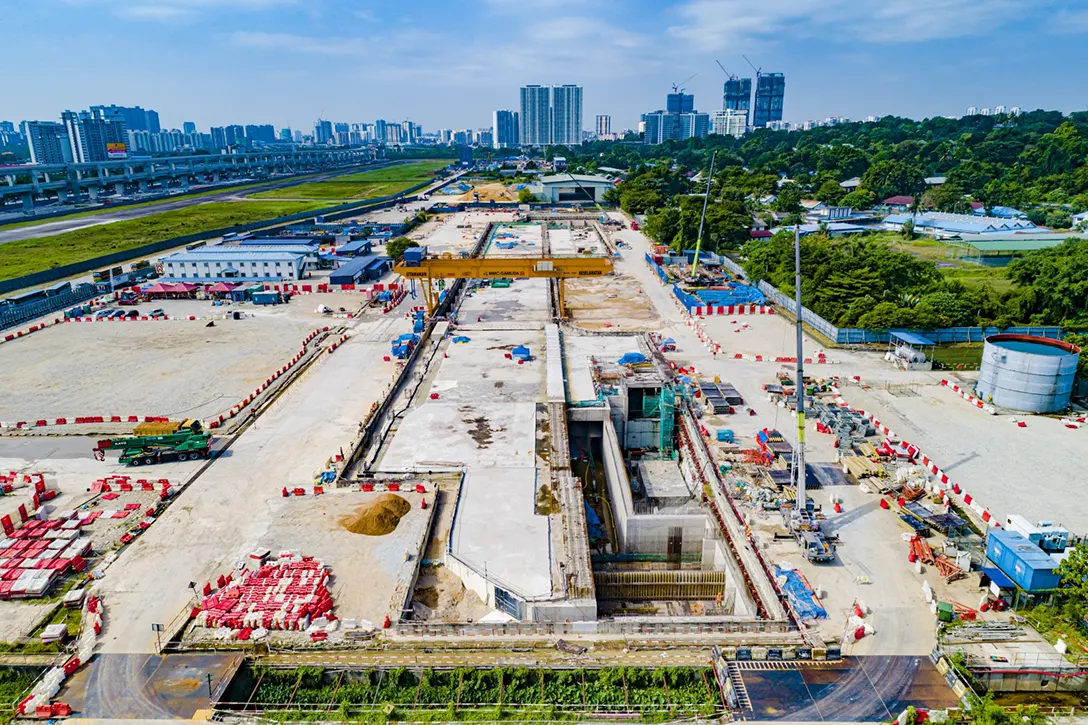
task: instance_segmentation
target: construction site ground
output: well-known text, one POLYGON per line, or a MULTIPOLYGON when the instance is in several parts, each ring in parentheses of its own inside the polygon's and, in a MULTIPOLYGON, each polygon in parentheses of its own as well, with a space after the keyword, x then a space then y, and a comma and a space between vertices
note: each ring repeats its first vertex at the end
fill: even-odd
MULTIPOLYGON (((938 384, 939 379, 914 391, 896 394, 880 388, 843 387, 843 396, 852 406, 876 413, 877 418, 905 439, 918 446, 981 505, 1003 522, 1008 514, 1020 514, 1033 523, 1047 519, 1078 533, 1088 532, 1088 497, 1069 494, 1082 477, 1078 463, 1088 458, 1088 429, 1069 429, 1056 417, 1015 415, 1011 413, 991 416, 938 384), (1017 427, 1015 420, 1027 422, 1024 428, 1017 427)), ((954 381, 970 390, 972 377, 961 373, 954 381)))
MULTIPOLYGON (((906 560, 907 548, 893 512, 880 510, 875 496, 864 494, 856 487, 841 486, 810 491, 810 495, 827 515, 826 525, 845 539, 832 565, 804 564, 794 543, 771 543, 774 529, 780 528, 780 516, 771 513, 766 526, 756 520, 757 537, 772 563, 782 559, 801 569, 813 588, 822 586, 831 598, 828 603, 829 619, 819 625, 819 634, 840 641, 846 624, 844 614, 859 597, 879 615, 875 634, 858 642, 859 651, 884 655, 916 655, 929 652, 934 643, 933 628, 935 621, 921 595, 921 579, 915 579, 906 560), (833 512, 832 496, 846 501, 841 515, 833 512)), ((793 365, 739 360, 723 355, 714 356, 684 320, 670 287, 665 286, 647 266, 643 257, 650 248, 650 241, 643 234, 626 229, 612 235, 629 243, 615 269, 638 280, 662 316, 660 335, 676 338, 678 350, 665 356, 681 367, 693 366, 704 380, 717 377, 736 386, 746 404, 732 416, 708 416, 704 421, 714 439, 717 427, 734 430, 740 449, 755 448, 755 434, 762 428, 776 428, 794 446, 797 442, 796 419, 788 409, 770 401, 761 386, 773 382, 777 371, 793 372, 793 365)), ((735 338, 746 338, 747 350, 767 355, 793 355, 795 328, 784 316, 721 317, 718 329, 727 329, 735 338), (733 320, 750 323, 742 333, 731 333, 733 320)), ((805 372, 816 377, 831 375, 849 376, 869 374, 883 366, 882 353, 856 353, 863 364, 855 368, 845 355, 838 365, 813 366, 805 372)), ((832 436, 816 434, 810 422, 805 439, 808 463, 837 461, 832 436)), ((813 354, 823 346, 806 334, 805 355, 813 354)), ((960 590, 964 605, 977 604, 978 596, 960 590)), ((829 359, 839 359, 840 351, 828 351, 829 359)), ((887 377, 894 377, 895 370, 888 366, 887 377)))
POLYGON ((454 253, 471 250, 480 234, 489 222, 511 221, 514 215, 508 212, 490 211, 472 211, 442 214, 438 214, 410 233, 409 238, 427 246, 429 251, 438 254, 447 252, 454 253))
POLYGON ((114 322, 73 322, 55 325, 19 340, 0 345, 0 387, 8 393, 0 397, 0 420, 10 422, 67 417, 73 424, 75 416, 146 415, 201 419, 224 412, 254 389, 298 351, 305 336, 320 322, 315 302, 305 297, 289 305, 272 308, 247 306, 212 307, 210 302, 148 302, 137 308, 145 313, 159 307, 172 317, 198 316, 199 320, 180 319, 114 322), (209 328, 209 319, 237 309, 245 312, 243 320, 217 319, 209 328))
POLYGON ((595 331, 655 331, 660 328, 660 318, 651 301, 637 281, 626 275, 617 274, 613 276, 566 281, 564 292, 570 321, 573 326, 595 331))
MULTIPOLYGON (((378 310, 348 323, 354 334, 337 352, 318 361, 210 467, 147 533, 125 550, 98 587, 110 607, 110 620, 119 625, 106 629, 102 649, 107 652, 145 652, 154 649, 153 623, 171 623, 193 600, 187 582, 202 583, 232 569, 251 552, 263 546, 275 551, 293 549, 320 559, 351 561, 351 556, 372 543, 356 535, 331 536, 329 518, 336 513, 321 509, 341 505, 348 514, 355 503, 350 494, 336 494, 329 504, 282 497, 282 488, 309 487, 332 456, 350 445, 369 407, 386 393, 396 370, 395 363, 383 361, 394 337, 411 329, 403 314, 412 303, 406 300, 398 311, 384 316, 378 310), (300 520, 309 516, 317 521, 309 527, 300 520)), ((382 565, 392 573, 403 559, 407 541, 391 547, 382 542, 374 556, 388 555, 393 560, 382 565)), ((364 590, 371 585, 367 578, 343 576, 343 585, 364 590)), ((375 608, 353 613, 361 618, 384 614, 375 608)), ((351 592, 343 593, 347 601, 355 601, 351 592)), ((391 592, 387 589, 379 595, 388 598, 391 592)))
POLYGON ((518 192, 513 190, 513 187, 499 182, 485 183, 472 183, 472 189, 454 198, 453 202, 472 202, 477 201, 482 203, 493 202, 500 202, 509 203, 517 201, 518 192))

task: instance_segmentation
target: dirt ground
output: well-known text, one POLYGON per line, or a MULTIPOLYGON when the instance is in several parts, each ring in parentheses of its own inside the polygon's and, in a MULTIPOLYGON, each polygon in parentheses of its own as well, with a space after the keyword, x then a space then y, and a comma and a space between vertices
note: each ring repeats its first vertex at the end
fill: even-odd
MULTIPOLYGON (((316 322, 291 317, 285 313, 260 311, 243 320, 218 320, 212 328, 205 322, 184 320, 70 323, 53 326, 16 342, 0 345, 0 388, 8 393, 0 397, 0 420, 13 421, 100 415, 152 415, 205 418, 227 410, 291 358, 316 322)), ((199 315, 210 315, 208 303, 199 303, 199 315)))
POLYGON ((443 566, 424 566, 417 582, 413 600, 413 607, 415 618, 422 621, 462 622, 478 619, 494 611, 482 601, 476 593, 466 588, 460 578, 443 566))
POLYGON ((565 281, 565 302, 573 324, 590 330, 643 331, 658 329, 660 318, 651 301, 636 280, 626 276, 617 275, 601 278, 571 280, 565 281))
POLYGON ((474 195, 479 194, 479 202, 512 202, 517 201, 517 194, 509 189, 505 184, 499 183, 475 184, 471 190, 455 198, 454 202, 471 202, 476 200, 474 195))

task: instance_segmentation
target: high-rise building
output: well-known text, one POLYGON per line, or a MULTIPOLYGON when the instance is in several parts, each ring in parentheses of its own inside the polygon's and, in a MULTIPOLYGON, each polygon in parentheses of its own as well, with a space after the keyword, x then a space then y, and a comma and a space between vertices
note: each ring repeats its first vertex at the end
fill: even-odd
POLYGON ((36 164, 59 164, 72 162, 73 158, 65 124, 52 121, 27 121, 24 125, 30 151, 31 163, 36 164))
POLYGON ((525 146, 536 147, 549 145, 552 141, 552 124, 551 91, 550 87, 538 85, 528 85, 520 89, 520 124, 519 135, 521 144, 525 146))
POLYGON ((292 132, 290 128, 285 127, 280 129, 278 137, 278 140, 282 142, 292 142, 292 132))
POLYGON ((758 128, 767 126, 769 122, 782 120, 783 113, 785 86, 785 78, 783 73, 759 73, 757 77, 757 81, 752 118, 752 125, 758 128))
POLYGON ((333 138, 333 124, 329 121, 319 119, 315 124, 315 134, 314 141, 316 144, 323 145, 331 143, 333 138))
POLYGON ((349 123, 339 122, 334 124, 334 139, 336 144, 342 146, 346 146, 350 144, 350 127, 349 123))
POLYGON ((114 120, 119 118, 123 120, 126 131, 146 130, 152 133, 159 133, 160 129, 158 112, 151 110, 146 110, 141 107, 127 107, 112 105, 106 106, 100 105, 89 108, 92 113, 97 112, 103 117, 114 120))
POLYGON ((15 134, 15 126, 13 122, 9 121, 0 121, 0 133, 11 134, 15 134))
POLYGON ((475 146, 482 147, 489 147, 493 145, 493 131, 489 128, 482 128, 476 130, 473 135, 473 142, 475 146))
POLYGON ((76 163, 88 163, 126 157, 127 153, 127 138, 124 121, 116 112, 99 109, 92 112, 82 111, 78 113, 66 110, 61 114, 61 121, 65 128, 70 146, 72 161, 76 163))
POLYGON ((211 135, 211 142, 214 149, 225 149, 228 145, 226 139, 226 131, 225 127, 211 127, 210 131, 211 135))
POLYGON ((305 137, 301 130, 294 130, 293 135, 293 139, 295 143, 303 143, 305 137))
POLYGON ((596 118, 596 135, 599 137, 609 136, 611 133, 611 119, 610 115, 598 115, 596 118))
POLYGON ((736 109, 727 109, 719 111, 712 111, 709 115, 710 128, 708 133, 719 135, 727 135, 739 138, 745 134, 747 127, 747 111, 736 109))
POLYGON ((705 138, 709 131, 709 114, 694 111, 694 98, 691 94, 672 93, 667 95, 667 109, 642 114, 640 126, 643 131, 643 141, 648 144, 659 144, 673 140, 684 140, 690 138, 705 138))
POLYGON ((386 143, 387 135, 387 127, 388 125, 386 121, 382 119, 376 119, 374 125, 374 136, 377 143, 382 144, 386 143))
POLYGON ((551 143, 558 145, 578 145, 582 144, 583 120, 583 90, 580 86, 572 85, 565 85, 552 87, 552 138, 551 143))
POLYGON ((191 134, 196 133, 196 126, 195 122, 185 121, 183 124, 183 133, 187 134, 191 134))
POLYGON ((226 146, 244 146, 246 142, 245 131, 244 127, 240 125, 229 125, 225 127, 225 140, 226 146))
POLYGON ((519 146, 520 131, 519 126, 519 112, 509 110, 495 110, 493 114, 492 134, 493 138, 493 145, 495 149, 515 148, 519 146))
POLYGON ((681 92, 675 92, 667 95, 666 111, 671 114, 677 114, 692 113, 694 110, 694 98, 693 94, 685 94, 681 92))
POLYGON ((729 110, 742 111, 745 118, 745 125, 748 125, 751 105, 752 87, 752 78, 744 78, 730 77, 723 86, 723 110, 729 110))

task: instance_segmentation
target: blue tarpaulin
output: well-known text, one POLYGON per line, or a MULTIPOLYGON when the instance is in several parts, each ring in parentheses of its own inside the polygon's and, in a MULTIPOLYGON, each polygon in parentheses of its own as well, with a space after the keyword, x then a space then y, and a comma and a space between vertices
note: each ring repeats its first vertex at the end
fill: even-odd
POLYGON ((457 336, 452 338, 452 342, 456 344, 461 344, 470 342, 470 338, 463 336, 457 336))
POLYGON ((648 360, 643 354, 636 352, 630 352, 623 355, 617 362, 619 365, 628 365, 644 363, 648 360))
POLYGON ((775 574, 776 578, 786 577, 781 587, 798 616, 804 619, 826 619, 829 615, 816 598, 814 593, 802 576, 796 570, 785 570, 775 567, 775 574))
POLYGON ((512 349, 511 353, 512 357, 520 359, 526 360, 530 359, 531 355, 529 347, 523 346, 517 346, 512 349))
POLYGON ((585 513, 588 533, 590 539, 603 539, 605 535, 601 521, 597 514, 587 501, 585 504, 585 513))

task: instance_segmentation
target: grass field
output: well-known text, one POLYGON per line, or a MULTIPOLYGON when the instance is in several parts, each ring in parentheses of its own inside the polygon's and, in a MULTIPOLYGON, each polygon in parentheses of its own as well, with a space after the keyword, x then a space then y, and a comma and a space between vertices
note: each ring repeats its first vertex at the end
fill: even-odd
POLYGON ((971 264, 957 268, 945 268, 939 269, 944 277, 951 279, 955 279, 969 286, 989 286, 999 294, 1013 289, 1013 282, 1006 277, 1004 267, 988 267, 980 265, 971 264))
POLYGON ((252 194, 251 199, 292 199, 336 201, 341 200, 374 198, 399 193, 415 185, 433 178, 433 172, 448 167, 449 161, 421 161, 339 177, 333 180, 310 183, 252 194))
POLYGON ((983 345, 979 344, 966 343, 947 346, 939 346, 932 351, 932 358, 937 367, 956 370, 978 370, 981 364, 983 345))
POLYGON ((183 235, 265 220, 324 207, 322 202, 213 202, 136 219, 90 227, 48 237, 11 242, 0 245, 0 281, 21 276, 183 235))

